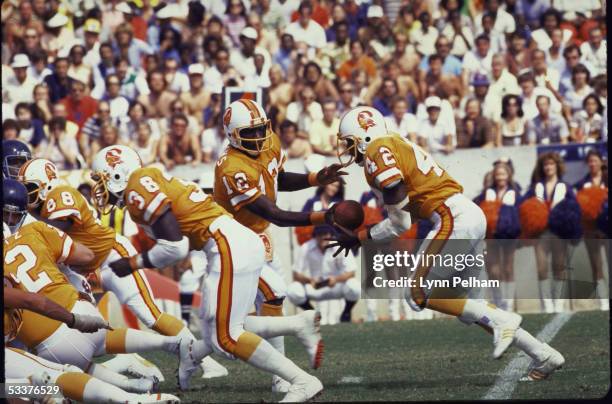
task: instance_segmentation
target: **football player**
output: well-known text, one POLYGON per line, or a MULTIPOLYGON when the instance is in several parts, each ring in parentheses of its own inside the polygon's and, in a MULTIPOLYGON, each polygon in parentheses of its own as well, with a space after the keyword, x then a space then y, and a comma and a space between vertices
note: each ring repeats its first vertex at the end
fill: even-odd
MULTIPOLYGON (((16 198, 19 191, 12 180, 4 180, 3 191, 6 196, 16 195, 10 199, 3 199, 3 221, 16 232, 4 241, 4 277, 14 288, 33 293, 37 293, 53 301, 77 316, 86 315, 102 318, 94 305, 77 291, 58 268, 59 264, 85 266, 95 259, 95 253, 55 227, 39 221, 21 226, 27 211, 27 191, 25 205, 16 198)), ((106 353, 119 353, 163 350, 177 354, 182 343, 184 352, 189 343, 187 338, 175 337, 166 337, 131 329, 101 330, 91 334, 83 334, 54 319, 27 310, 22 313, 22 323, 17 333, 17 338, 41 357, 55 362, 71 364, 85 370, 93 376, 122 388, 140 392, 150 391, 156 383, 148 379, 133 380, 92 362, 92 358, 106 353)), ((180 360, 184 363, 188 356, 184 353, 180 360)))
POLYGON ((29 147, 24 143, 18 140, 4 140, 2 144, 2 153, 3 159, 2 163, 3 177, 15 179, 17 177, 20 167, 26 162, 32 158, 32 156, 29 147))
MULTIPOLYGON (((479 207, 462 194, 463 189, 447 172, 437 165, 433 158, 417 145, 394 133, 388 133, 381 113, 372 107, 357 107, 347 112, 341 119, 338 137, 339 145, 346 148, 338 154, 341 164, 346 166, 354 162, 364 167, 365 178, 373 191, 384 203, 388 218, 356 235, 344 230, 332 247, 338 247, 336 254, 360 245, 360 241, 369 240, 385 241, 394 239, 410 228, 414 218, 430 220, 434 225, 418 253, 431 254, 443 254, 447 239, 468 239, 477 242, 485 237, 486 221, 483 213, 479 207)), ((439 289, 426 290, 420 287, 419 278, 426 279, 433 269, 422 264, 412 275, 417 281, 414 287, 406 289, 406 298, 412 308, 418 311, 427 308, 456 317, 466 324, 477 323, 494 334, 493 358, 499 358, 512 343, 532 357, 529 376, 533 380, 545 378, 564 363, 564 358, 559 352, 537 339, 520 327, 522 316, 507 312, 481 301, 463 298, 450 299, 440 298, 439 289)))
MULTIPOLYGON (((273 255, 273 242, 268 229, 270 222, 280 226, 300 226, 325 223, 325 216, 323 212, 309 213, 284 211, 276 205, 277 191, 294 191, 318 185, 325 185, 339 180, 344 173, 339 171, 340 165, 325 168, 311 175, 286 172, 283 167, 286 156, 281 148, 280 139, 270 128, 270 123, 263 108, 256 102, 246 99, 241 99, 230 104, 226 109, 223 116, 223 127, 230 145, 219 158, 215 168, 214 199, 233 216, 235 220, 257 233, 264 243, 266 250, 266 263, 261 272, 258 287, 256 306, 259 315, 268 316, 283 316, 282 304, 286 296, 286 285, 282 277, 278 257, 273 255)), ((284 345, 283 336, 268 340, 279 352, 284 353, 284 345)), ((273 377, 273 391, 285 391, 288 387, 284 381, 273 377)))
MULTIPOLYGON (((9 383, 21 383, 39 385, 57 384, 65 397, 79 401, 101 401, 118 403, 128 401, 151 403, 178 401, 176 397, 165 394, 133 394, 83 373, 81 369, 71 365, 61 365, 36 356, 19 349, 5 346, 16 337, 22 324, 23 310, 27 310, 61 322, 81 332, 93 333, 103 328, 110 328, 107 321, 100 317, 72 312, 41 294, 22 291, 12 286, 11 281, 3 276, 4 320, 5 361, 11 365, 6 368, 5 377, 9 383)), ((3 199, 5 208, 3 214, 3 223, 8 222, 19 228, 27 210, 27 190, 20 182, 6 178, 3 182, 3 199)), ((85 248, 78 248, 72 254, 92 254, 85 248)))
MULTIPOLYGON (((203 250, 207 257, 209 274, 203 285, 201 316, 203 341, 192 341, 189 349, 194 360, 209 355, 213 350, 230 359, 238 358, 260 369, 281 377, 292 384, 285 398, 289 401, 305 401, 320 393, 323 387, 318 379, 302 370, 259 336, 266 338, 294 333, 306 347, 311 357, 311 365, 318 362, 316 357, 321 339, 314 311, 304 312, 285 321, 281 318, 247 316, 255 300, 259 276, 264 263, 264 246, 258 235, 236 221, 208 195, 195 184, 182 181, 154 167, 142 168, 138 154, 128 147, 116 145, 101 150, 93 159, 94 194, 100 209, 125 205, 134 221, 157 241, 153 248, 141 254, 111 262, 110 267, 119 275, 127 276, 140 267, 163 268, 186 258, 190 250, 203 250), (282 327, 272 327, 268 324, 281 319, 282 327)), ((194 367, 180 365, 179 380, 182 389, 187 388, 194 367)))

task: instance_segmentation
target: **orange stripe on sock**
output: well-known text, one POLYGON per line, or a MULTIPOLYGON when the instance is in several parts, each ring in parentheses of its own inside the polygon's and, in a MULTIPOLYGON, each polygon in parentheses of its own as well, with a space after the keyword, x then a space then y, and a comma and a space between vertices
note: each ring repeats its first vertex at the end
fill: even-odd
POLYGON ((107 332, 105 341, 106 353, 126 353, 126 343, 127 329, 125 328, 110 330, 107 332))
POLYGON ((166 313, 161 313, 161 314, 155 323, 151 328, 156 331, 162 335, 169 336, 175 336, 179 334, 184 327, 184 325, 182 321, 175 317, 166 313))
POLYGON ((56 381, 56 384, 61 388, 63 395, 73 400, 80 402, 84 402, 84 396, 85 388, 87 384, 93 377, 85 373, 67 372, 69 373, 64 373, 59 376, 56 381))

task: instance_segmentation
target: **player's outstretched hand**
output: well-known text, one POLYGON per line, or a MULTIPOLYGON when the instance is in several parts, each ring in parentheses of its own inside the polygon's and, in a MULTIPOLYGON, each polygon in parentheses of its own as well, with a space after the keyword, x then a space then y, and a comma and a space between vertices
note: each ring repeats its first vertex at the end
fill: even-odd
POLYGON ((338 247, 332 256, 335 257, 344 251, 346 257, 349 253, 351 249, 360 245, 360 241, 358 237, 352 232, 343 226, 336 223, 334 227, 338 230, 335 235, 328 239, 327 240, 332 242, 326 246, 325 249, 334 248, 338 247))
POLYGON ((321 185, 326 185, 338 181, 345 183, 344 179, 341 177, 349 173, 340 170, 344 168, 341 164, 335 163, 320 170, 317 174, 317 182, 321 185))
POLYGON ((112 270, 117 276, 121 277, 125 277, 131 275, 133 271, 132 265, 131 264, 129 258, 121 258, 121 259, 111 262, 109 265, 112 270))
POLYGON ((112 329, 107 321, 101 317, 82 314, 73 314, 74 319, 72 323, 69 327, 77 330, 84 333, 91 333, 96 332, 101 329, 107 329, 112 330, 112 329))

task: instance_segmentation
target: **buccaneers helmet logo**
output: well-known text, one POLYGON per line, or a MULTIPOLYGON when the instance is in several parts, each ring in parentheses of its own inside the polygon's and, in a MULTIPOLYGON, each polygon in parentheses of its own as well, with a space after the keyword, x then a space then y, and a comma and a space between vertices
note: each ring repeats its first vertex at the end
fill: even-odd
POLYGON ((121 149, 117 148, 113 148, 108 150, 105 156, 106 161, 108 165, 112 168, 115 168, 116 165, 122 163, 121 156, 121 149))
POLYGON ((357 116, 357 120, 358 124, 363 130, 367 132, 367 130, 371 127, 375 126, 375 123, 373 119, 370 118, 374 115, 370 112, 371 111, 365 110, 360 112, 357 116))
POLYGON ((232 113, 231 108, 228 107, 225 112, 223 118, 223 122, 226 127, 229 126, 229 125, 231 118, 232 113))
POLYGON ((57 179, 57 174, 55 169, 52 164, 48 163, 46 163, 44 167, 45 173, 48 179, 50 180, 57 179))

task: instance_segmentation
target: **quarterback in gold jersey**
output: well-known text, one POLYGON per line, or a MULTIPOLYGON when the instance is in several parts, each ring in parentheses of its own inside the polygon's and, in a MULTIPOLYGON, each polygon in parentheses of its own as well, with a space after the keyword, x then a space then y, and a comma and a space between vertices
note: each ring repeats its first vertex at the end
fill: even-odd
MULTIPOLYGON (((286 296, 286 284, 282 278, 280 264, 277 257, 273 253, 273 243, 268 227, 271 222, 280 226, 297 226, 323 223, 326 217, 322 212, 314 213, 292 212, 281 210, 276 204, 277 192, 298 190, 317 185, 324 185, 338 180, 345 173, 339 172, 340 164, 325 168, 318 173, 311 175, 286 172, 283 167, 286 158, 278 137, 271 129, 264 110, 257 102, 247 99, 241 99, 230 104, 226 109, 223 116, 224 130, 231 144, 220 157, 215 167, 214 199, 224 208, 233 215, 235 220, 258 234, 264 243, 266 250, 266 261, 259 280, 256 307, 258 314, 266 316, 283 316, 282 304, 286 296)), ((284 391, 288 387, 285 382, 275 377, 273 381, 273 391, 284 391)), ((276 337, 268 341, 280 351, 284 353, 284 342, 282 337, 276 337)))
MULTIPOLYGON (((443 254, 450 251, 446 241, 450 239, 468 239, 475 249, 485 237, 486 221, 482 210, 462 193, 462 187, 421 148, 397 134, 388 133, 383 116, 376 109, 369 107, 357 107, 347 112, 341 119, 339 131, 339 159, 344 166, 355 162, 364 168, 364 176, 373 191, 383 202, 389 218, 355 235, 345 230, 331 247, 339 247, 336 253, 358 246, 360 242, 367 239, 384 241, 394 239, 410 228, 414 219, 424 219, 433 222, 433 227, 417 254, 443 254)), ((413 272, 414 286, 406 289, 406 298, 411 307, 417 311, 427 308, 457 317, 466 324, 476 323, 494 334, 493 358, 499 358, 512 343, 532 357, 529 378, 536 379, 545 378, 564 363, 563 355, 544 343, 540 342, 519 326, 522 320, 521 315, 506 312, 496 307, 477 300, 462 298, 441 298, 436 288, 423 289, 421 279, 426 279, 436 268, 428 267, 423 263, 413 272)))
POLYGON ((161 311, 157 306, 143 271, 136 271, 130 277, 120 278, 108 267, 108 263, 123 257, 135 256, 137 252, 126 237, 115 233, 113 229, 103 226, 98 219, 97 213, 90 205, 82 194, 73 187, 59 183, 55 165, 49 160, 38 158, 26 162, 19 171, 19 178, 29 190, 29 210, 32 215, 68 233, 73 239, 89 248, 94 254, 94 259, 89 263, 78 268, 78 272, 86 275, 99 269, 103 289, 114 293, 122 304, 127 305, 147 327, 151 328, 163 335, 192 335, 179 319, 161 311))
POLYGON ((128 147, 116 145, 101 150, 93 159, 93 175, 97 182, 94 193, 99 208, 126 206, 132 218, 156 243, 150 250, 129 258, 122 258, 110 263, 112 270, 120 276, 128 276, 139 268, 163 268, 186 258, 190 250, 204 250, 208 263, 208 276, 204 282, 201 307, 202 341, 191 341, 189 352, 193 359, 191 366, 180 366, 179 381, 181 389, 187 388, 197 362, 214 351, 231 359, 238 358, 253 366, 283 378, 291 384, 285 399, 289 401, 306 401, 321 392, 323 386, 317 378, 308 374, 276 350, 264 338, 295 334, 306 347, 311 357, 311 364, 316 364, 317 349, 321 340, 318 324, 312 311, 293 316, 286 322, 283 318, 247 316, 256 298, 259 275, 265 262, 264 247, 258 235, 232 218, 225 210, 195 184, 183 181, 155 168, 142 168, 138 154, 128 147))

